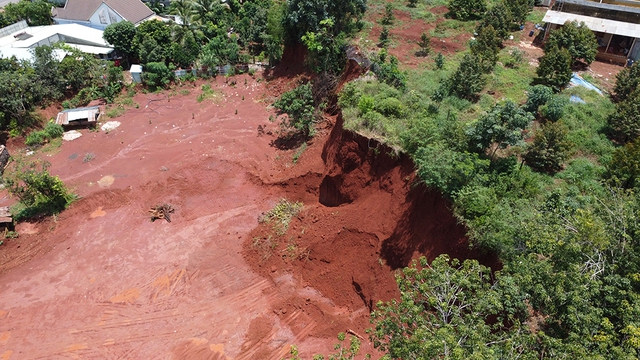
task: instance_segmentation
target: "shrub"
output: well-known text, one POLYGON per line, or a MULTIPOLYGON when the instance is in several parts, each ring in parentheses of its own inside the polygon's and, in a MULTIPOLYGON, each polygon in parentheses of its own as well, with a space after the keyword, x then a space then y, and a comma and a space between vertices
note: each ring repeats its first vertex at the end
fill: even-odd
POLYGON ((379 39, 378 47, 385 48, 388 46, 389 40, 389 30, 385 25, 382 30, 380 34, 379 39))
POLYGON ((606 177, 612 185, 618 186, 629 189, 639 185, 638 178, 640 175, 640 140, 636 139, 635 141, 627 144, 623 147, 616 149, 611 161, 607 166, 607 172, 606 177))
POLYGON ((61 137, 65 130, 59 125, 49 121, 43 130, 34 131, 27 135, 24 143, 28 146, 35 146, 42 145, 56 138, 61 137))
POLYGON ((418 53, 419 56, 428 56, 431 50, 430 45, 430 39, 427 34, 424 31, 421 35, 420 41, 418 43, 420 50, 418 53))
POLYGON ((18 160, 9 174, 5 178, 5 183, 9 192, 14 196, 18 197, 19 201, 25 208, 15 215, 16 219, 33 217, 43 215, 50 215, 58 213, 65 209, 75 198, 75 195, 69 192, 65 185, 58 177, 50 175, 48 171, 49 163, 45 162, 36 162, 24 163, 18 160))
POLYGON ((527 101, 525 105, 524 104, 524 109, 530 113, 537 114, 539 107, 546 104, 553 96, 553 91, 550 87, 543 85, 536 85, 532 87, 528 88, 527 101))
POLYGON ((361 94, 355 82, 348 82, 343 88, 339 95, 338 103, 341 108, 352 107, 357 105, 361 96, 361 94))
POLYGON ((535 170, 550 173, 554 173, 562 170, 562 164, 568 157, 573 144, 567 140, 568 128, 560 122, 550 122, 543 125, 541 129, 536 131, 533 142, 524 157, 527 164, 535 170))
POLYGON ((385 54, 384 49, 380 52, 382 53, 380 63, 375 67, 373 69, 377 76, 380 81, 392 86, 403 91, 406 89, 407 76, 406 72, 400 71, 398 66, 399 64, 398 60, 395 56, 391 56, 388 63, 384 62, 385 54))
POLYGON ((393 12, 394 9, 393 4, 389 3, 388 2, 385 6, 385 13, 381 21, 382 25, 392 25, 395 19, 393 12))
POLYGON ((286 92, 274 103, 274 107, 280 112, 289 115, 281 123, 281 127, 286 130, 300 131, 305 136, 310 136, 313 132, 313 123, 315 119, 314 114, 315 110, 312 91, 312 87, 309 82, 308 84, 301 85, 290 91, 286 92))
POLYGON ((540 107, 540 113, 542 117, 553 122, 555 122, 561 119, 563 115, 565 107, 568 103, 567 99, 559 96, 554 96, 544 105, 540 107))
POLYGON ((505 40, 509 35, 511 29, 513 17, 507 6, 502 1, 493 6, 485 13, 483 18, 476 29, 476 33, 480 33, 481 29, 492 26, 497 33, 498 37, 505 40))
POLYGON ((502 42, 492 25, 487 25, 489 26, 481 28, 476 38, 470 45, 471 53, 475 55, 479 61, 484 72, 489 73, 493 70, 498 58, 498 54, 502 45, 502 42))
POLYGON ((372 97, 365 95, 363 95, 360 99, 358 103, 358 108, 361 115, 362 115, 366 114, 374 109, 375 105, 375 99, 372 97))
POLYGON ((378 102, 375 106, 375 110, 385 116, 389 117, 393 117, 400 118, 404 116, 405 112, 404 107, 401 101, 395 98, 387 98, 378 102))
POLYGON ((174 78, 174 73, 162 62, 148 62, 144 67, 143 79, 146 84, 153 89, 166 87, 174 78))
POLYGON ((478 19, 485 12, 487 7, 486 0, 449 0, 448 8, 451 16, 457 19, 462 20, 478 19))
POLYGON ((444 57, 441 52, 439 52, 436 57, 435 60, 435 64, 437 69, 442 69, 444 65, 445 60, 444 57))

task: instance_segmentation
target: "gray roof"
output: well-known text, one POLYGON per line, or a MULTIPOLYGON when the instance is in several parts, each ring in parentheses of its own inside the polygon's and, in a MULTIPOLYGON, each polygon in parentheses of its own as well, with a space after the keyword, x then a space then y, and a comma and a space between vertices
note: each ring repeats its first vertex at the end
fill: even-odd
POLYGON ((64 8, 55 8, 53 12, 54 17, 64 19, 84 21, 88 21, 98 8, 103 2, 125 19, 135 24, 155 14, 140 0, 67 0, 64 8))

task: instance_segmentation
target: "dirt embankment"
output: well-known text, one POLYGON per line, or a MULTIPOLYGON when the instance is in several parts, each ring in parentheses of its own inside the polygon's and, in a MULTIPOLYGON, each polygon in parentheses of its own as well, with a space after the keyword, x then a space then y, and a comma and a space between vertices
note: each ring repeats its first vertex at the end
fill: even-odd
MULTIPOLYGON (((469 249, 464 227, 457 223, 446 202, 439 193, 428 189, 417 181, 412 160, 405 154, 398 155, 390 148, 378 142, 343 129, 342 118, 338 115, 321 151, 320 164, 309 168, 322 169, 322 173, 312 171, 277 184, 284 189, 289 200, 304 200, 304 210, 292 220, 288 232, 279 237, 268 223, 261 225, 253 231, 245 244, 245 256, 256 271, 280 286, 284 283, 297 284, 273 312, 283 320, 292 312, 300 311, 315 321, 309 337, 334 338, 337 333, 350 329, 363 335, 370 325, 368 316, 378 301, 387 301, 399 295, 393 271, 411 264, 411 260, 423 255, 430 260, 443 253, 462 259, 478 257, 477 253, 469 249)), ((313 349, 313 343, 299 342, 303 357, 312 353, 305 345, 313 349)), ((371 344, 365 341, 362 350, 373 352, 371 344)), ((482 258, 482 262, 488 264, 496 263, 493 258, 482 258)))

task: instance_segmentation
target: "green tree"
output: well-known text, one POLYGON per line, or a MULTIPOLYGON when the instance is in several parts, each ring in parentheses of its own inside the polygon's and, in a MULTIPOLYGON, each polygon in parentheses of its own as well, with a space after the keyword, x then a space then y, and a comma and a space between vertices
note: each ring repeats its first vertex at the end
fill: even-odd
POLYGON ((52 4, 46 1, 40 0, 30 1, 32 0, 21 0, 17 3, 9 3, 3 8, 4 12, 4 16, 8 19, 11 24, 25 19, 30 26, 38 26, 49 25, 53 23, 51 16, 51 10, 52 4))
POLYGON ((301 85, 290 91, 283 93, 279 99, 273 104, 280 114, 288 114, 281 122, 281 127, 287 131, 293 131, 302 133, 306 137, 313 135, 313 126, 315 118, 315 109, 312 91, 312 84, 307 84, 301 85))
POLYGON ((439 52, 436 57, 434 61, 437 69, 442 69, 444 65, 445 60, 444 57, 441 52, 439 52))
POLYGON ((543 118, 550 121, 555 122, 559 120, 563 117, 565 108, 569 101, 565 97, 557 96, 552 96, 546 103, 539 108, 540 114, 543 118))
POLYGON ((540 82, 551 87, 556 91, 559 91, 569 83, 572 77, 571 62, 571 55, 567 49, 547 45, 545 48, 545 54, 540 59, 539 65, 536 71, 540 82))
POLYGON ((524 24, 528 15, 533 8, 534 4, 534 0, 509 0, 503 2, 507 7, 512 15, 512 20, 517 26, 524 24))
POLYGON ((460 98, 470 99, 474 99, 477 95, 483 89, 486 84, 486 77, 483 75, 484 69, 481 62, 478 57, 472 54, 466 54, 463 58, 455 72, 450 76, 448 83, 448 92, 454 94, 460 98))
POLYGON ((408 0, 408 2, 407 6, 413 8, 415 8, 417 6, 418 0, 408 0))
POLYGON ((489 26, 481 28, 475 40, 471 42, 470 48, 472 53, 477 57, 485 73, 490 73, 493 69, 498 59, 498 54, 502 46, 502 42, 492 25, 487 25, 489 26))
POLYGON ((510 346, 518 329, 516 318, 521 314, 525 306, 522 302, 517 308, 510 308, 502 302, 515 294, 515 302, 524 300, 525 296, 515 285, 507 280, 503 281, 499 278, 493 282, 490 269, 481 265, 475 260, 465 260, 462 264, 456 259, 450 260, 447 255, 440 255, 429 265, 424 257, 420 259, 419 265, 415 262, 396 278, 400 292, 400 299, 378 304, 378 309, 372 313, 372 321, 375 327, 371 335, 375 347, 387 353, 389 359, 476 359, 501 358, 502 349, 510 346), (497 320, 492 324, 485 320, 494 316, 497 320), (505 323, 514 324, 509 328, 503 327, 505 323))
POLYGON ((626 189, 631 189, 639 185, 640 185, 640 138, 637 138, 635 141, 631 142, 620 148, 616 149, 609 164, 607 164, 607 172, 606 177, 611 184, 622 187, 626 189))
POLYGON ((337 36, 342 32, 351 33, 356 27, 355 25, 364 14, 367 8, 366 0, 347 0, 343 1, 323 0, 289 0, 287 3, 287 9, 284 23, 290 40, 294 42, 299 42, 302 36, 308 33, 319 33, 322 29, 321 21, 329 19, 333 19, 334 25, 332 28, 332 36, 337 36))
POLYGON ((34 58, 33 67, 39 82, 48 90, 48 99, 60 99, 63 95, 65 90, 64 85, 64 80, 61 75, 60 70, 60 63, 56 57, 56 50, 53 46, 43 45, 44 46, 39 46, 32 50, 34 58))
POLYGON ((640 87, 640 66, 636 63, 630 67, 626 67, 619 72, 616 77, 616 83, 614 88, 615 98, 615 102, 621 102, 626 100, 632 92, 640 87))
POLYGON ((490 8, 484 15, 484 16, 476 28, 476 33, 480 33, 481 29, 492 26, 497 33, 498 37, 502 39, 507 39, 510 33, 513 21, 513 16, 511 12, 504 2, 499 2, 490 8))
POLYGON ((138 55, 142 63, 153 62, 166 61, 168 50, 172 43, 171 36, 171 28, 162 22, 155 20, 143 22, 137 27, 133 42, 133 47, 138 50, 138 55))
POLYGON ((136 35, 136 28, 133 23, 126 21, 122 21, 110 25, 105 28, 103 35, 104 40, 113 45, 115 50, 121 52, 127 56, 136 55, 136 50, 134 46, 134 39, 136 35))
POLYGON ((567 138, 568 132, 568 128, 560 122, 546 122, 540 129, 535 132, 534 140, 528 148, 524 158, 527 164, 534 169, 552 174, 562 170, 562 165, 569 155, 573 145, 567 138))
POLYGON ((598 44, 594 33, 582 21, 579 25, 577 21, 570 22, 568 21, 558 30, 552 31, 545 47, 554 47, 567 49, 571 56, 571 60, 572 64, 580 59, 588 65, 594 61, 597 54, 598 44))
POLYGON ((50 164, 46 162, 39 161, 31 162, 24 162, 18 159, 9 173, 5 175, 4 179, 9 193, 18 198, 20 202, 25 208, 14 216, 18 218, 28 218, 43 215, 50 215, 59 213, 63 210, 75 199, 75 195, 72 194, 58 177, 50 175, 48 171, 50 164))
POLYGON ((633 140, 640 136, 640 90, 634 90, 625 101, 616 104, 616 109, 608 118, 608 124, 614 138, 624 142, 628 142, 633 140))
POLYGON ((487 8, 486 0, 449 0, 448 7, 450 15, 455 18, 463 21, 468 20, 480 18, 487 8))
POLYGON ((498 149, 501 149, 521 143, 523 139, 523 130, 528 127, 533 120, 533 116, 520 107, 510 99, 496 105, 487 113, 482 116, 467 132, 470 142, 472 148, 481 153, 491 150, 490 158, 493 159, 498 149))
POLYGON ((528 91, 526 104, 524 105, 524 109, 532 114, 536 115, 540 106, 545 105, 553 96, 553 89, 547 86, 538 84, 529 88, 528 91))
POLYGON ((388 27, 385 26, 381 31, 379 38, 379 40, 378 47, 383 48, 387 48, 390 40, 389 37, 389 31, 388 27))
POLYGON ((30 113, 35 107, 45 96, 48 92, 33 72, 3 72, 0 72, 0 113, 4 114, 0 118, 3 122, 0 125, 5 129, 13 120, 21 128, 30 125, 30 113))
POLYGON ((419 53, 418 51, 418 56, 428 56, 431 50, 430 44, 431 40, 425 31, 421 34, 420 41, 417 43, 420 48, 419 53))
POLYGON ((174 78, 174 74, 172 70, 166 66, 164 62, 150 62, 144 65, 143 79, 146 84, 153 89, 166 87, 174 78))
POLYGON ((389 3, 386 3, 385 8, 385 13, 382 19, 381 20, 381 24, 386 26, 391 25, 392 25, 395 19, 395 16, 393 12, 394 8, 393 4, 389 3))

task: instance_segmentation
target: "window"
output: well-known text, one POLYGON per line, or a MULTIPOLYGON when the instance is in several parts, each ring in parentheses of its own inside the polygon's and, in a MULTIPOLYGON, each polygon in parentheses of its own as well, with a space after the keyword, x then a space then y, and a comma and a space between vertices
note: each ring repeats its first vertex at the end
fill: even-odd
POLYGON ((108 24, 105 9, 101 9, 99 13, 99 19, 101 24, 108 24))

